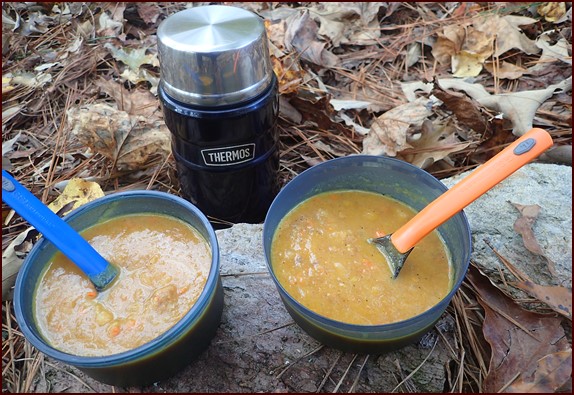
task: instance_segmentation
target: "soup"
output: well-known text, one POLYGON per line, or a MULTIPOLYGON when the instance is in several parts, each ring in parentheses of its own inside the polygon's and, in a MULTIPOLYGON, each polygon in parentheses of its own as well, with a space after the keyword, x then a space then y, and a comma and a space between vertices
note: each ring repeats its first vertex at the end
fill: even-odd
POLYGON ((301 304, 320 315, 341 322, 362 325, 376 325, 387 324, 407 319, 422 313, 436 304, 447 295, 452 286, 451 266, 448 252, 436 229, 419 242, 409 256, 398 277, 394 281, 384 257, 368 239, 393 232, 415 215, 415 210, 391 198, 371 192, 348 190, 321 193, 304 201, 290 211, 280 223, 273 237, 271 248, 271 265, 278 280, 288 293, 301 304))
POLYGON ((119 278, 107 289, 98 293, 87 277, 67 258, 59 252, 55 254, 42 277, 35 294, 35 316, 42 334, 53 347, 75 355, 90 356, 99 356, 115 354, 135 348, 155 338, 169 329, 187 313, 199 297, 206 283, 212 260, 210 245, 196 229, 180 220, 167 216, 151 214, 135 214, 118 217, 96 225, 82 232, 83 237, 105 258, 120 268, 119 278))

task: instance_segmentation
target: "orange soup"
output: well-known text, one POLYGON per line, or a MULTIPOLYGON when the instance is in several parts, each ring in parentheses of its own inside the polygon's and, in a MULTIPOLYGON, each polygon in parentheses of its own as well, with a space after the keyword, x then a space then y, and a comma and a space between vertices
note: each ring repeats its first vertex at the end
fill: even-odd
POLYGON ((197 230, 180 220, 166 216, 151 214, 135 214, 120 217, 98 224, 82 232, 83 237, 105 258, 120 268, 120 276, 108 289, 98 293, 87 277, 67 258, 61 252, 56 253, 42 277, 35 296, 35 315, 43 335, 53 347, 75 355, 98 356, 109 355, 133 349, 155 338, 169 329, 187 313, 199 297, 207 281, 212 259, 210 245, 197 230))
POLYGON ((398 277, 394 281, 384 257, 368 239, 393 232, 415 215, 415 211, 404 204, 383 195, 361 191, 333 191, 316 195, 301 203, 289 212, 279 225, 274 235, 271 250, 271 264, 278 280, 290 295, 304 306, 318 314, 337 321, 361 325, 377 325, 397 322, 422 313, 436 304, 448 294, 452 286, 451 266, 448 252, 438 232, 434 231, 419 242, 409 256, 398 277))

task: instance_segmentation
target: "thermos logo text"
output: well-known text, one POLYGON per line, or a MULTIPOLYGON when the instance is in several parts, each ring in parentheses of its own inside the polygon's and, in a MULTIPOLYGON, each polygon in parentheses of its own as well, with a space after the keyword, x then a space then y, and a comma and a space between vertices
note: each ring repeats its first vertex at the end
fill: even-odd
POLYGON ((241 145, 228 147, 224 147, 212 149, 205 149, 201 151, 203 158, 205 164, 209 166, 224 166, 237 164, 250 161, 254 159, 255 149, 255 143, 241 145))

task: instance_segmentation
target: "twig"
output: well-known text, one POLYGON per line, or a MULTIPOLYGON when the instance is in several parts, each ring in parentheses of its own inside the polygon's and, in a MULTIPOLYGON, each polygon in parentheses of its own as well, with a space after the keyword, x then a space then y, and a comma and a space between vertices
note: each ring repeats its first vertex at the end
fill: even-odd
POLYGON ((222 341, 218 341, 213 344, 222 344, 234 342, 240 340, 250 339, 255 337, 275 331, 281 329, 291 326, 295 324, 295 322, 290 322, 277 327, 261 332, 251 335, 238 339, 234 339, 222 341))
POLYGON ((494 311, 499 314, 517 327, 521 329, 523 331, 528 335, 539 342, 541 342, 541 340, 534 335, 526 328, 512 317, 497 307, 493 306, 489 304, 488 306, 494 311))
POLYGON ((501 393, 505 391, 507 387, 508 387, 523 373, 521 372, 517 372, 514 376, 497 391, 497 393, 501 393))
POLYGON ((45 362, 47 366, 51 366, 51 367, 69 375, 75 379, 87 388, 93 392, 98 392, 85 382, 77 376, 76 375, 49 362, 45 362))
POLYGON ((406 377, 400 382, 397 385, 391 392, 395 393, 397 389, 404 383, 414 375, 424 364, 428 359, 434 350, 438 342, 438 338, 437 336, 434 343, 432 348, 423 361, 406 377))
POLYGON ((336 386, 332 392, 333 393, 337 393, 342 383, 349 371, 351 367, 358 355, 359 354, 355 354, 352 359, 348 365, 346 369, 336 386))
POLYGON ((343 352, 339 352, 339 353, 336 359, 335 360, 331 365, 325 375, 322 381, 316 391, 316 392, 320 392, 320 390, 321 390, 328 379, 331 373, 338 362, 341 358, 343 354, 343 352))
POLYGON ((356 387, 360 378, 361 373, 369 358, 369 355, 367 354, 363 362, 360 367, 358 372, 352 385, 348 392, 349 393, 355 392, 356 387))
POLYGON ((320 350, 325 346, 321 344, 319 346, 308 353, 296 359, 293 363, 289 364, 284 368, 281 371, 276 377, 278 379, 289 369, 298 362, 303 359, 315 353, 320 350))

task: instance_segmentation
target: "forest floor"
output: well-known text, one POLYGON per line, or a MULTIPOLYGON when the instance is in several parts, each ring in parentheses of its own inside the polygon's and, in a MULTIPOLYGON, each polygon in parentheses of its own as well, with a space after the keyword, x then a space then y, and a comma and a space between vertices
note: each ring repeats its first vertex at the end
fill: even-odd
MULTIPOLYGON (((571 52, 571 3, 440 2, 398 3, 297 3, 221 3, 251 10, 264 18, 270 43, 270 54, 280 86, 280 178, 282 186, 309 166, 337 157, 360 153, 392 156, 417 165, 442 180, 477 167, 534 126, 549 131, 555 145, 537 160, 571 166, 572 147, 571 52)), ((157 94, 160 71, 157 50, 157 26, 169 15, 189 7, 216 3, 65 3, 3 2, 2 47, 2 166, 47 204, 54 201, 73 177, 97 183, 106 194, 133 189, 151 189, 182 195, 157 94), (128 131, 120 127, 126 119, 131 126, 128 131)), ((3 392, 27 392, 40 371, 38 352, 25 342, 13 315, 12 301, 6 289, 14 278, 5 278, 4 252, 29 225, 3 203, 3 346, 3 392)), ((460 346, 468 350, 453 388, 463 388, 467 392, 479 392, 489 372, 489 346, 479 334, 464 332, 460 346)), ((570 392, 571 381, 540 371, 555 388, 570 392)), ((16 248, 20 262, 35 240, 29 240, 16 248)))

